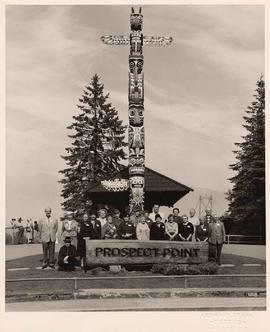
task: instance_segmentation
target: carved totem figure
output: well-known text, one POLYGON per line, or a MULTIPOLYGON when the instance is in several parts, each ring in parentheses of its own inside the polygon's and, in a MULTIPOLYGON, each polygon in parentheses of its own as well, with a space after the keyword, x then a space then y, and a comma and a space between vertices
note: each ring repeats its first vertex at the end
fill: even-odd
POLYGON ((129 66, 129 128, 128 132, 129 148, 129 177, 130 199, 130 213, 137 209, 143 210, 144 204, 144 195, 145 181, 144 177, 145 169, 145 146, 144 123, 144 83, 143 66, 144 62, 143 51, 143 45, 163 46, 170 45, 173 40, 171 37, 146 37, 142 35, 143 17, 140 6, 139 13, 135 13, 134 9, 132 6, 130 18, 130 25, 131 31, 129 37, 120 35, 121 36, 102 36, 101 39, 105 44, 112 45, 130 45, 129 66))

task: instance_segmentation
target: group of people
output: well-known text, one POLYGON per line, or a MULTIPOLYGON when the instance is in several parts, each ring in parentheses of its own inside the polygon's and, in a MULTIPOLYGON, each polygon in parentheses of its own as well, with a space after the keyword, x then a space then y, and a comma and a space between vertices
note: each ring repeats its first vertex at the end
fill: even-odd
POLYGON ((38 226, 38 222, 36 221, 33 222, 31 218, 26 220, 26 222, 20 217, 18 218, 12 218, 11 220, 11 224, 14 231, 13 236, 13 244, 24 244, 25 242, 29 244, 32 243, 36 243, 38 242, 39 234, 38 236, 39 231, 38 226))
MULTIPOLYGON (((83 267, 85 263, 86 250, 85 239, 100 240, 116 239, 131 240, 135 239, 144 241, 151 240, 184 241, 209 241, 209 258, 220 264, 220 260, 222 244, 225 240, 225 229, 223 224, 216 216, 212 216, 211 211, 207 210, 205 216, 200 219, 196 216, 196 211, 192 208, 189 213, 189 217, 185 214, 181 216, 178 208, 174 208, 166 219, 164 215, 159 209, 159 205, 154 205, 152 213, 146 211, 142 212, 138 210, 131 215, 127 213, 121 219, 119 210, 115 210, 113 214, 108 214, 106 209, 100 209, 97 213, 83 214, 81 220, 75 220, 73 212, 67 212, 60 231, 60 241, 63 245, 59 251, 58 260, 58 265, 60 269, 71 270, 75 268, 76 257, 80 258, 80 265, 83 267)), ((55 241, 59 232, 57 220, 51 218, 51 209, 46 207, 45 212, 46 218, 38 223, 40 238, 43 248, 43 268, 49 267, 54 268, 54 261, 55 241)))

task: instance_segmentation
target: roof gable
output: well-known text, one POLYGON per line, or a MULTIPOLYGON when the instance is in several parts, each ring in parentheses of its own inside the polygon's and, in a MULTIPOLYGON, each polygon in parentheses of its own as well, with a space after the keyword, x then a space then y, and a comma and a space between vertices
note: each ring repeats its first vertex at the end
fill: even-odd
MULTIPOLYGON (((193 189, 174 180, 155 171, 145 166, 145 191, 148 192, 173 192, 171 191, 189 193, 187 192, 193 191, 193 189)), ((128 179, 129 177, 128 166, 118 172, 112 175, 109 179, 113 180, 114 179, 128 179)), ((89 187, 89 192, 110 192, 104 188, 100 182, 89 187)))

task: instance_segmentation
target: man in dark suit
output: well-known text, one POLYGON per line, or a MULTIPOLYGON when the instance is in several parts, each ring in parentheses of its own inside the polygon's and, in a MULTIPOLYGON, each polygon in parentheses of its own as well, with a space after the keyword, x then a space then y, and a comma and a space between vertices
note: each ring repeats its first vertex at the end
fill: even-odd
POLYGON ((155 222, 151 225, 150 230, 150 240, 164 240, 165 238, 165 226, 160 215, 158 213, 155 217, 155 222))
POLYGON ((101 239, 101 222, 98 220, 97 219, 95 214, 93 212, 90 216, 90 221, 92 225, 93 226, 92 231, 90 238, 93 239, 101 239))
POLYGON ((71 237, 67 237, 64 239, 64 243, 65 243, 60 249, 58 256, 58 262, 59 270, 62 271, 74 271, 77 260, 76 259, 76 248, 75 246, 71 244, 72 240, 71 237))
POLYGON ((214 217, 212 215, 212 211, 209 209, 207 209, 205 210, 204 223, 208 225, 213 222, 214 222, 214 217))
POLYGON ((204 242, 208 241, 209 231, 209 226, 206 224, 205 224, 203 219, 200 219, 200 224, 196 226, 195 233, 195 238, 197 242, 204 242))
POLYGON ((113 223, 116 227, 117 229, 117 233, 120 226, 123 221, 124 220, 120 218, 120 211, 117 209, 114 210, 113 219, 113 223))
POLYGON ((51 213, 52 211, 50 207, 46 207, 45 212, 46 218, 43 219, 39 221, 39 236, 42 243, 43 253, 43 264, 42 268, 44 269, 48 266, 54 269, 54 263, 55 247, 56 235, 58 228, 58 221, 53 219, 52 220, 51 213))
POLYGON ((133 223, 130 219, 130 218, 129 214, 126 214, 123 221, 120 225, 118 229, 118 236, 122 239, 130 240, 135 238, 136 236, 136 229, 133 223))
POLYGON ((208 225, 209 229, 209 260, 213 260, 217 262, 220 266, 220 260, 223 243, 225 242, 225 236, 226 236, 225 232, 225 228, 223 222, 222 222, 217 218, 216 218, 208 225))

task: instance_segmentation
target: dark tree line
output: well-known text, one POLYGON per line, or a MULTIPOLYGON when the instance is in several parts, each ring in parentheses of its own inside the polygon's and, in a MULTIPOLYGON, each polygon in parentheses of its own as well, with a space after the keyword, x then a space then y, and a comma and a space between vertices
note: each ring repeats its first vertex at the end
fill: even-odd
POLYGON ((233 153, 235 154, 236 162, 229 167, 236 173, 230 180, 234 186, 227 194, 227 198, 229 202, 229 218, 238 230, 245 234, 257 234, 265 237, 265 83, 262 77, 258 81, 254 96, 254 101, 247 108, 245 113, 243 126, 248 133, 242 137, 242 142, 235 144, 237 148, 233 153))

